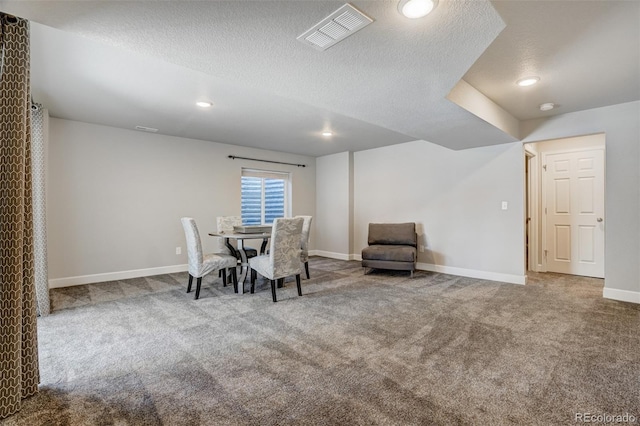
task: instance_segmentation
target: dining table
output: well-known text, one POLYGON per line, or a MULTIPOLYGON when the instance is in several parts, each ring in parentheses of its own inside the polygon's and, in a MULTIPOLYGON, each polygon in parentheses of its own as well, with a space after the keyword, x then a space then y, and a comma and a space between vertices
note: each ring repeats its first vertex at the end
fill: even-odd
POLYGON ((210 236, 223 238, 225 245, 239 260, 240 272, 238 276, 238 291, 240 294, 244 293, 244 282, 250 269, 246 250, 244 244, 245 240, 251 240, 262 239, 259 255, 264 254, 270 237, 271 237, 271 232, 235 232, 211 232, 207 234, 210 236), (236 246, 232 245, 230 240, 234 240, 237 242, 236 246))

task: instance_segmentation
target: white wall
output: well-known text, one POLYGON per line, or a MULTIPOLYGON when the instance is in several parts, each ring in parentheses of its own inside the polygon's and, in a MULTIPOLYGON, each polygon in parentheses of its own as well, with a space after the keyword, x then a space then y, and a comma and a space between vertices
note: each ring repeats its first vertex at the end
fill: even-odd
POLYGON ((418 256, 419 267, 462 275, 520 283, 524 283, 524 155, 520 142, 459 151, 453 151, 425 141, 416 141, 404 144, 358 152, 354 154, 354 248, 357 255, 367 244, 368 222, 418 222, 419 244, 425 245, 426 250, 418 256), (508 210, 501 210, 502 201, 508 202, 508 210))
MULTIPOLYGON (((461 151, 450 151, 424 141, 418 141, 354 153, 354 241, 351 255, 356 257, 366 244, 367 223, 375 221, 416 221, 421 228, 422 244, 426 244, 427 251, 419 256, 420 267, 472 276, 478 273, 486 278, 517 282, 524 273, 524 174, 521 147, 518 143, 461 151), (500 211, 500 201, 509 201, 509 211, 500 211)), ((606 141, 606 162, 605 297, 640 303, 640 155, 640 101, 522 122, 525 143, 604 133, 606 141)), ((329 203, 331 191, 318 193, 317 204, 329 203)))
POLYGON ((347 260, 351 259, 352 247, 352 222, 353 218, 352 187, 353 154, 348 152, 335 154, 316 158, 316 209, 317 215, 316 222, 317 236, 315 245, 317 254, 335 258, 347 260))
POLYGON ((640 303, 640 165, 640 101, 560 115, 547 119, 524 121, 522 128, 526 137, 525 142, 529 142, 599 133, 605 133, 606 145, 605 256, 605 282, 604 297, 640 303))
MULTIPOLYGON (((515 143, 454 152, 422 140, 378 149, 313 158, 214 143, 149 134, 51 118, 48 209, 49 261, 50 278, 64 285, 120 272, 154 269, 186 264, 186 255, 175 256, 175 246, 185 246, 179 218, 184 215, 195 216, 203 234, 214 227, 216 216, 240 213, 240 170, 241 166, 293 172, 293 214, 307 214, 315 216, 310 248, 320 254, 333 253, 342 258, 357 257, 366 243, 367 223, 377 221, 416 221, 426 250, 418 259, 422 268, 519 283, 524 275, 524 162, 521 144, 515 143), (306 169, 227 159, 230 154, 307 164, 306 169), (509 210, 500 210, 501 201, 509 202, 509 210)), ((640 302, 640 101, 524 122, 525 143, 605 132, 607 148, 606 163, 606 200, 605 297, 640 302)), ((203 236, 206 250, 214 246, 212 239, 203 236)))
POLYGON ((50 122, 48 200, 47 208, 49 269, 50 286, 60 286, 146 275, 173 270, 185 270, 186 258, 184 235, 179 218, 192 215, 198 223, 205 251, 213 251, 216 245, 213 237, 208 237, 206 232, 215 230, 215 217, 240 214, 240 179, 241 167, 292 172, 292 215, 315 215, 315 158, 146 133, 52 118, 50 122), (234 155, 306 164, 306 168, 242 160, 230 160, 227 155, 234 155), (175 255, 176 246, 181 246, 183 255, 175 255))

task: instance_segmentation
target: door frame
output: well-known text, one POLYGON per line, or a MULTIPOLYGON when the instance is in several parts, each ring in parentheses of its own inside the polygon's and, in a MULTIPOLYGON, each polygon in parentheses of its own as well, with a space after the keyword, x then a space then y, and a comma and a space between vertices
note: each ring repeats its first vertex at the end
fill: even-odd
POLYGON ((539 220, 540 190, 539 153, 527 148, 526 143, 524 152, 528 172, 526 178, 526 195, 525 228, 525 235, 527 247, 525 249, 525 254, 528 247, 527 260, 527 271, 542 272, 542 266, 540 263, 538 254, 539 240, 538 234, 539 230, 539 220))

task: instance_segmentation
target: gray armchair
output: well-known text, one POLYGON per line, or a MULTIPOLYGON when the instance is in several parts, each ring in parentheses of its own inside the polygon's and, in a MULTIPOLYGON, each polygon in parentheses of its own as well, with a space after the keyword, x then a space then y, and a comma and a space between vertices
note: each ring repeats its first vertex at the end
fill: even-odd
POLYGON ((417 236, 415 223, 369 223, 368 242, 369 246, 362 250, 362 267, 369 268, 395 270, 409 270, 412 278, 415 269, 417 257, 417 236))

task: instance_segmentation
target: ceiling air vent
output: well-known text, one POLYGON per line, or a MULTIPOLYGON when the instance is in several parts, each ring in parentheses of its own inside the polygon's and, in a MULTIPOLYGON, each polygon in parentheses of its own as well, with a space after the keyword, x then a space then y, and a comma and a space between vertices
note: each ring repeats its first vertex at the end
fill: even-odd
POLYGON ((334 45, 349 36, 373 22, 373 20, 362 13, 349 4, 345 4, 326 18, 301 35, 297 37, 298 40, 319 50, 323 51, 334 45))

